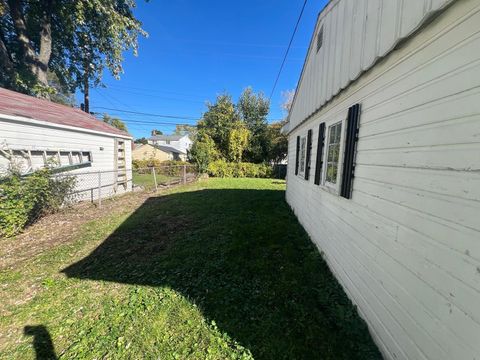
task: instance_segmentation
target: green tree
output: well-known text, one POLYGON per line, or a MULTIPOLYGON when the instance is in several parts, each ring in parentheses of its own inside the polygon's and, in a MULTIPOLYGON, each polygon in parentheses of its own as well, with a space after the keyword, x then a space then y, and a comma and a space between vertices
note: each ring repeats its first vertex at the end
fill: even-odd
POLYGON ((251 138, 250 143, 245 155, 247 161, 258 163, 265 161, 268 155, 268 138, 267 131, 268 127, 267 116, 269 112, 269 100, 261 93, 255 94, 250 86, 242 92, 237 105, 238 112, 241 119, 245 124, 247 128, 251 133, 251 138))
POLYGON ((208 135, 214 142, 218 151, 224 158, 228 158, 230 132, 240 120, 234 104, 230 95, 226 94, 223 94, 218 96, 215 103, 207 105, 208 109, 203 115, 198 124, 198 131, 208 135))
POLYGON ((107 114, 104 114, 103 117, 103 121, 108 124, 118 129, 123 131, 128 132, 127 126, 126 125, 123 121, 118 118, 116 118, 112 117, 107 114))
POLYGON ((229 134, 228 159, 234 162, 241 162, 244 153, 248 146, 251 134, 249 130, 246 127, 244 123, 239 121, 234 126, 231 130, 229 134))
POLYGON ((55 73, 49 71, 47 75, 48 81, 49 86, 53 89, 53 91, 50 96, 50 101, 72 107, 76 104, 74 93, 70 91, 67 85, 62 83, 61 82, 58 77, 55 73))
POLYGON ((135 139, 134 143, 137 144, 144 144, 142 145, 148 144, 148 140, 144 137, 140 138, 135 139))
POLYGON ((54 72, 62 84, 66 84, 71 92, 77 89, 85 91, 90 85, 99 85, 103 70, 107 68, 114 77, 118 78, 122 72, 123 52, 132 49, 136 55, 138 36, 147 35, 141 28, 141 23, 134 17, 133 10, 135 6, 135 0, 84 0, 80 1, 62 0, 0 0, 0 86, 39 96, 48 97, 55 91, 48 84, 48 70, 54 72))
POLYGON ((285 124, 287 120, 282 120, 284 121, 269 124, 267 132, 268 144, 268 161, 277 164, 284 160, 287 156, 288 150, 288 140, 287 135, 282 133, 281 130, 285 124))
POLYGON ((154 128, 151 132, 151 135, 154 136, 159 135, 163 135, 163 132, 159 130, 155 129, 154 128))
POLYGON ((189 160, 197 164, 198 170, 202 173, 206 173, 208 168, 209 164, 219 158, 219 154, 216 148, 215 143, 209 135, 202 131, 203 132, 199 132, 188 154, 189 160))

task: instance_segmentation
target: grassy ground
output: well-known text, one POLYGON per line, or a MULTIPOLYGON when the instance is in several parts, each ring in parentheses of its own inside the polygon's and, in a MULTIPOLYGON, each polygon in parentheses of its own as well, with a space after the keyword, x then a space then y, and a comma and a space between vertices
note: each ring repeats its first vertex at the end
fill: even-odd
POLYGON ((284 182, 256 179, 210 179, 195 184, 170 190, 156 197, 151 197, 134 211, 128 207, 85 224, 78 228, 72 240, 36 255, 29 261, 0 271, 0 298, 8 300, 0 303, 0 359, 60 358, 65 359, 249 359, 381 359, 378 351, 372 342, 365 325, 284 201, 284 182), (24 296, 29 289, 36 289, 32 297, 24 296))
MULTIPOLYGON (((137 186, 140 186, 146 189, 153 189, 155 186, 154 177, 153 179, 153 174, 149 173, 145 174, 140 174, 135 172, 134 171, 132 175, 133 179, 133 184, 137 186)), ((156 174, 157 185, 158 184, 165 184, 173 180, 177 179, 179 179, 174 177, 161 174, 156 174)))

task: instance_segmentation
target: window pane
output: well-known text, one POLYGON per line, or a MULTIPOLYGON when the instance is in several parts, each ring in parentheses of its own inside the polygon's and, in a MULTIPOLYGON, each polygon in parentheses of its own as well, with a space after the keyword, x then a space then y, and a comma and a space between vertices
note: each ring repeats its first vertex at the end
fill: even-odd
POLYGON ((338 165, 337 163, 329 163, 327 167, 326 181, 335 184, 337 179, 338 165))
POLYGON ((304 136, 301 140, 300 157, 300 172, 304 172, 305 168, 306 147, 306 139, 304 136))
POLYGON ((326 182, 333 183, 333 184, 337 183, 338 168, 338 164, 340 152, 340 148, 341 130, 342 124, 341 122, 334 125, 330 126, 329 131, 329 139, 327 159, 326 182))

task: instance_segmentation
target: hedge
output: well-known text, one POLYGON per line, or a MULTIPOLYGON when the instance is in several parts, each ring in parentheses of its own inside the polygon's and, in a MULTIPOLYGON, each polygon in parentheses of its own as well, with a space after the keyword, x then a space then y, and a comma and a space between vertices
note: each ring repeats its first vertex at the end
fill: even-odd
POLYGON ((238 163, 232 162, 227 162, 224 160, 218 160, 211 162, 208 166, 208 175, 215 177, 227 177, 244 178, 248 177, 255 178, 268 178, 272 177, 273 173, 272 167, 268 164, 262 164, 246 163, 242 162, 238 163))

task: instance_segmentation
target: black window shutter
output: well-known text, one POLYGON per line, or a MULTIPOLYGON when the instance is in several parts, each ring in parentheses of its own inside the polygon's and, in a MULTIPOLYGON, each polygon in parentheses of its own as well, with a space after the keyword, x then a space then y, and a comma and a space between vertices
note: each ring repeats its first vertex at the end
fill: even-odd
POLYGON ((299 165, 299 161, 300 143, 300 136, 297 136, 296 151, 295 169, 295 175, 298 175, 299 165))
POLYGON ((323 150, 324 146, 325 130, 325 123, 321 123, 319 126, 319 130, 317 148, 317 153, 315 171, 315 175, 314 184, 319 185, 320 185, 321 177, 321 172, 323 164, 323 150))
POLYGON ((343 168, 343 175, 340 195, 345 198, 350 199, 351 197, 355 166, 356 145, 358 140, 358 134, 360 111, 360 104, 357 104, 349 108, 347 120, 347 127, 345 147, 345 152, 343 168))
POLYGON ((307 134, 307 144, 305 166, 305 180, 309 180, 310 168, 311 153, 312 145, 312 130, 310 129, 307 134))

